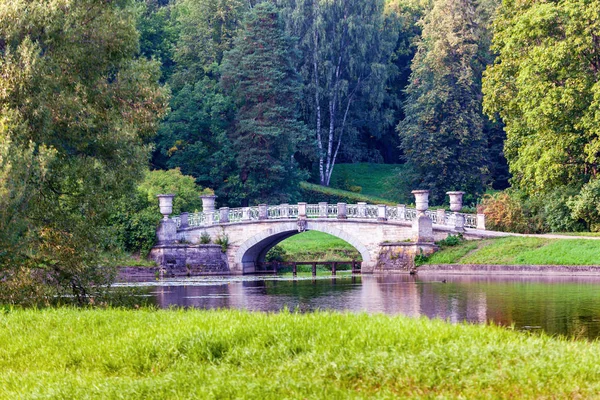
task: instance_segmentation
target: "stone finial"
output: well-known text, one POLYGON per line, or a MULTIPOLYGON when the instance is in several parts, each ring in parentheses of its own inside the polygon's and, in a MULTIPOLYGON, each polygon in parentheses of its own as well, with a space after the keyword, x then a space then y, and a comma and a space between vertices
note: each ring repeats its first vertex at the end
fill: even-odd
POLYGON ((429 190, 415 190, 411 192, 415 197, 416 210, 421 213, 425 212, 428 208, 429 204, 428 200, 429 196, 429 190))
POLYGON ((464 215, 459 213, 462 208, 463 204, 463 196, 466 192, 458 191, 447 192, 450 198, 450 208, 454 215, 454 227, 455 231, 460 232, 464 232, 465 219, 464 215))
POLYGON ((458 191, 451 191, 446 193, 450 196, 450 210, 454 212, 460 212, 463 206, 463 196, 466 192, 458 191))
POLYGON ((173 200, 175 196, 174 194, 160 194, 156 196, 159 200, 159 204, 160 212, 163 216, 163 220, 167 220, 172 212, 173 208, 173 200))
POLYGON ((215 211, 215 201, 217 197, 218 196, 212 195, 200 195, 200 197, 202 201, 203 212, 206 213, 214 213, 215 211))

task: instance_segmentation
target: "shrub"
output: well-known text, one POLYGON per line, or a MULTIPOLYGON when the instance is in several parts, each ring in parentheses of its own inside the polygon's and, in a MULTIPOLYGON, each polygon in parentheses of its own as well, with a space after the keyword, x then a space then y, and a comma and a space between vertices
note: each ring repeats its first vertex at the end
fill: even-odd
POLYGON ((510 196, 509 192, 505 191, 490 195, 485 195, 481 204, 480 209, 486 216, 486 224, 489 229, 494 230, 525 233, 529 232, 529 225, 523 208, 523 204, 518 200, 510 196))
POLYGON ((275 246, 269 250, 264 259, 268 262, 281 262, 285 261, 287 254, 285 250, 282 246, 277 245, 275 246))
POLYGON ((576 189, 565 187, 551 193, 545 197, 544 211, 545 221, 549 229, 554 232, 577 232, 586 230, 585 220, 578 216, 574 216, 570 204, 571 199, 579 192, 576 189))
POLYGON ((362 188, 361 186, 353 185, 348 187, 348 190, 354 193, 360 193, 362 192, 362 188))
POLYGON ((572 217, 584 221, 588 229, 594 232, 600 231, 600 179, 595 179, 584 185, 579 194, 568 201, 568 205, 572 212, 572 217))
POLYGON ((463 235, 459 233, 458 235, 454 235, 450 234, 444 239, 437 242, 436 243, 438 246, 442 248, 447 247, 451 247, 456 246, 460 244, 464 241, 463 235))

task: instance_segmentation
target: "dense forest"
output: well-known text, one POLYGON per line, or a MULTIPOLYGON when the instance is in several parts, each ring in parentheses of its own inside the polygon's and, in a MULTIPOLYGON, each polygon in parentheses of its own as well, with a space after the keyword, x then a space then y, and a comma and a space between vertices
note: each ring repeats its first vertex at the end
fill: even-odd
POLYGON ((17 0, 0 3, 0 279, 14 284, 9 295, 47 289, 50 275, 55 289, 71 291, 80 299, 88 298, 89 283, 111 279, 98 267, 118 251, 146 252, 152 245, 158 218, 155 194, 176 191, 175 211, 199 209, 198 190, 214 190, 223 206, 300 201, 303 180, 329 187, 336 164, 360 162, 402 164, 407 187, 430 189, 433 204, 443 204, 447 190, 465 190, 488 216, 492 228, 526 232, 600 230, 600 2, 585 0, 269 0, 17 0))
POLYGON ((296 200, 299 181, 306 180, 328 186, 336 163, 372 162, 377 163, 408 163, 412 186, 431 188, 434 202, 443 203, 446 190, 459 189, 481 194, 485 188, 507 188, 508 170, 502 151, 504 136, 501 122, 491 121, 482 113, 481 73, 495 58, 490 49, 492 15, 499 4, 496 0, 470 1, 401 1, 397 0, 353 1, 277 1, 271 2, 179 0, 139 3, 142 9, 138 22, 141 39, 141 54, 162 64, 162 79, 172 91, 170 112, 159 128, 151 167, 159 169, 180 168, 184 174, 193 176, 201 186, 214 188, 223 203, 239 205, 296 200))

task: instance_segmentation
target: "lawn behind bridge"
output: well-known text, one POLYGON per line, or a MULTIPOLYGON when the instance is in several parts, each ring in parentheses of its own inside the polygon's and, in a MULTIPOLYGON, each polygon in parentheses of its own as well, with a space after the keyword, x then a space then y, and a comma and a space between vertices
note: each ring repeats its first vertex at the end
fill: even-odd
POLYGON ((60 308, 43 310, 5 310, 0 315, 0 398, 89 398, 93 399, 242 398, 265 399, 304 398, 447 398, 591 398, 600 393, 600 368, 597 363, 600 344, 525 334, 497 327, 448 323, 397 316, 327 313, 296 314, 287 312, 272 314, 235 311, 163 310, 81 310, 60 308))

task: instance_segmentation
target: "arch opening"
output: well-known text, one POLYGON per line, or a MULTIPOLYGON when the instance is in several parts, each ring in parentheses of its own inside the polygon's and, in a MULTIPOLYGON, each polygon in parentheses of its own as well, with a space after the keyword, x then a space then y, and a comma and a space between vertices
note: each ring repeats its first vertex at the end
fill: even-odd
MULTIPOLYGON (((257 263, 264 262, 267 254, 273 247, 293 236, 299 235, 296 224, 291 224, 291 226, 286 226, 282 227, 276 231, 270 230, 267 232, 261 233, 248 240, 243 244, 239 248, 236 255, 236 262, 242 265, 243 273, 250 273, 255 272, 257 263)), ((360 256, 356 261, 370 262, 372 258, 367 248, 360 241, 344 232, 334 229, 326 229, 320 228, 316 229, 308 228, 307 232, 319 232, 327 234, 336 238, 346 243, 351 247, 357 251, 360 256)))

